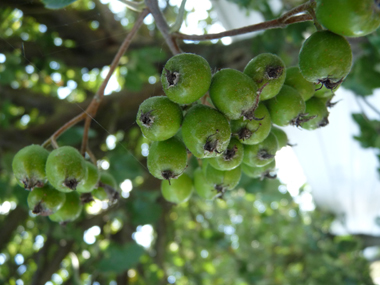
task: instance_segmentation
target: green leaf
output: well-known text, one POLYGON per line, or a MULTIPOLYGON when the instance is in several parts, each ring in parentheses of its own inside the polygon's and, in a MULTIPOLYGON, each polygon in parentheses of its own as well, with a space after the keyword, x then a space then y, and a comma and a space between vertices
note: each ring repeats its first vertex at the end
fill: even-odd
POLYGON ((136 244, 131 242, 132 243, 127 243, 123 245, 119 245, 115 243, 110 244, 108 248, 104 251, 104 257, 97 265, 97 269, 102 272, 113 272, 118 274, 132 267, 139 262, 140 257, 144 254, 144 248, 136 244))
POLYGON ((42 0, 46 8, 51 9, 60 9, 65 7, 78 0, 42 0))

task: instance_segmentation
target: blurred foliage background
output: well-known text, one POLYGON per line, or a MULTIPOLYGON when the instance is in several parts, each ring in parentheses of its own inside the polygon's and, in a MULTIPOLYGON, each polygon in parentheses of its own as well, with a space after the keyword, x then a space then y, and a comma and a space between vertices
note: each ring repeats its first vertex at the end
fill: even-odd
MULTIPOLYGON (((160 192, 160 182, 147 173, 144 151, 148 146, 134 121, 139 104, 148 97, 163 94, 159 81, 161 70, 170 53, 152 19, 148 17, 122 60, 112 80, 113 89, 109 89, 91 129, 89 145, 99 161, 99 166, 113 174, 121 187, 122 199, 115 206, 98 201, 86 206, 79 220, 63 227, 44 217, 34 216, 27 207, 26 201, 28 193, 17 185, 11 170, 11 159, 19 149, 32 143, 40 144, 62 125, 85 109, 102 81, 116 51, 137 17, 137 13, 127 10, 116 11, 112 4, 118 1, 78 0, 61 10, 49 10, 43 5, 53 1, 0 0, 0 284, 22 285, 57 284, 232 284, 240 285, 307 284, 311 285, 328 284, 373 284, 369 272, 369 265, 362 252, 368 241, 360 236, 334 236, 329 233, 329 227, 334 217, 317 209, 313 211, 303 211, 278 180, 253 180, 243 176, 238 188, 225 196, 225 200, 205 201, 195 194, 188 202, 177 206, 164 201, 160 192)), ((280 55, 288 66, 297 64, 298 51, 306 35, 315 31, 312 23, 301 23, 282 29, 269 30, 250 39, 226 45, 221 42, 181 43, 183 51, 199 54, 206 58, 213 69, 228 67, 242 70, 250 59, 261 52, 271 52, 280 55)), ((343 85, 354 91, 362 101, 380 86, 380 31, 369 36, 351 40, 355 61, 352 71, 343 85)), ((371 121, 363 114, 354 114, 354 118, 361 128, 361 133, 356 137, 364 147, 380 148, 379 121, 371 121)), ((274 13, 267 1, 230 0, 248 13, 253 10, 260 12, 265 19, 272 19, 303 1, 283 0, 283 11, 274 13)), ((59 139, 58 144, 79 147, 84 127, 80 124, 68 131, 59 139)), ((159 4, 169 23, 174 23, 178 8, 175 1, 160 0, 159 4)), ((219 20, 210 8, 207 17, 197 23, 205 32, 219 20)), ((187 17, 195 11, 187 10, 187 17)))

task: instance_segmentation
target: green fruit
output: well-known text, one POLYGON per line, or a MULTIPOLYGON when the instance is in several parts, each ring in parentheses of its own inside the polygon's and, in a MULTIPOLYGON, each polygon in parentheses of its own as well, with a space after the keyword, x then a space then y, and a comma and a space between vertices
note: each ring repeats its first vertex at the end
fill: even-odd
POLYGON ((299 55, 299 67, 301 72, 305 79, 312 83, 325 85, 324 86, 329 89, 335 89, 340 84, 350 71, 352 63, 352 52, 349 44, 345 38, 329 31, 318 31, 311 35, 302 45, 299 55))
POLYGON ((278 141, 279 146, 279 150, 280 149, 288 145, 289 141, 288 140, 287 134, 281 129, 277 127, 273 126, 272 127, 271 132, 275 135, 278 141))
POLYGON ((255 178, 265 178, 263 177, 272 178, 276 178, 276 176, 271 176, 270 173, 271 172, 275 169, 276 165, 275 160, 273 160, 273 161, 266 165, 261 167, 254 166, 250 166, 246 164, 243 163, 242 166, 242 170, 248 177, 255 178))
POLYGON ((162 86, 165 93, 169 99, 178 104, 191 104, 200 98, 208 91, 211 81, 212 74, 211 73, 211 69, 207 61, 199 55, 187 53, 183 53, 174 56, 168 60, 162 72, 161 79, 162 86))
POLYGON ((169 181, 165 180, 161 182, 161 191, 164 198, 168 201, 173 203, 177 203, 177 204, 185 202, 191 197, 193 190, 193 182, 191 178, 185 173, 184 173, 177 179, 172 180, 170 184, 169 185, 169 181))
POLYGON ((187 153, 185 145, 180 141, 173 137, 173 138, 160 142, 153 142, 149 150, 149 154, 147 158, 147 164, 149 172, 156 178, 161 179, 169 180, 178 178, 183 173, 187 166, 187 153))
POLYGON ((260 103, 254 114, 259 118, 262 118, 262 120, 256 120, 248 121, 241 118, 239 120, 235 120, 231 121, 231 128, 232 134, 237 136, 240 142, 244 144, 256 144, 262 141, 269 135, 271 128, 271 124, 272 124, 270 115, 268 110, 264 104, 260 103))
POLYGON ((95 188, 92 192, 92 196, 99 200, 103 201, 108 200, 112 201, 118 198, 118 192, 115 190, 119 187, 117 187, 117 183, 115 179, 110 173, 106 172, 101 172, 100 175, 100 179, 98 184, 102 184, 95 188))
POLYGON ((257 85, 259 89, 263 88, 260 97, 260 101, 266 100, 272 98, 277 95, 281 88, 284 83, 286 75, 286 70, 285 65, 281 58, 274 54, 268 53, 264 53, 258 55, 251 60, 244 69, 244 73, 251 77, 257 85))
POLYGON ((182 121, 183 117, 182 112, 180 106, 174 103, 165 96, 158 96, 149 98, 142 103, 139 108, 137 115, 136 121, 145 137, 152 141, 161 141, 166 140, 170 138, 175 135, 180 128, 182 121))
POLYGON ((45 169, 46 162, 49 155, 49 153, 46 149, 39 145, 30 145, 19 150, 14 157, 12 162, 12 166, 13 172, 16 178, 21 185, 27 190, 33 190, 34 187, 43 187, 47 180, 45 169))
POLYGON ((59 210, 54 213, 55 214, 49 215, 49 219, 55 222, 64 223, 70 222, 78 218, 81 212, 83 207, 80 198, 79 194, 76 192, 73 192, 69 193, 65 193, 65 201, 59 210))
POLYGON ((226 190, 231 190, 235 188, 238 184, 240 180, 241 174, 241 168, 240 166, 231 170, 225 171, 218 170, 213 167, 209 164, 208 164, 206 168, 206 175, 205 173, 206 180, 209 184, 213 185, 213 186, 217 193, 215 197, 222 197, 226 190))
POLYGON ((251 78, 245 74, 237 70, 231 69, 223 69, 214 74, 211 83, 209 94, 212 101, 216 108, 224 114, 228 118, 235 121, 241 117, 251 120, 255 118, 254 113, 259 100, 257 92, 257 86, 251 78))
POLYGON ((92 191, 97 185, 100 177, 100 173, 99 173, 98 169, 93 163, 86 161, 85 163, 87 170, 87 174, 86 179, 85 179, 83 184, 78 185, 77 189, 75 189, 79 192, 84 193, 88 193, 92 191))
POLYGON ((254 145, 244 145, 244 154, 243 163, 244 163, 250 166, 255 166, 259 167, 264 166, 268 164, 273 161, 276 153, 279 148, 278 141, 276 137, 273 133, 270 133, 268 137, 262 142, 258 144, 254 145))
POLYGON ((276 97, 271 99, 266 102, 266 105, 268 109, 273 123, 279 126, 285 126, 290 124, 298 126, 304 115, 305 109, 306 108, 305 103, 300 94, 293 88, 289 86, 285 85, 284 86, 276 97))
POLYGON ((201 198, 206 199, 210 199, 214 198, 217 192, 215 190, 213 185, 209 183, 208 182, 202 169, 201 168, 197 168, 194 172, 194 186, 197 193, 201 198))
POLYGON ((208 159, 210 165, 219 170, 231 170, 239 166, 242 162, 244 154, 244 148, 237 138, 231 138, 230 142, 227 148, 222 154, 222 155, 217 157, 211 158, 208 159))
POLYGON ((296 67, 291 67, 287 68, 286 75, 285 84, 297 90, 302 97, 304 101, 306 101, 312 97, 314 95, 315 91, 315 85, 304 78, 301 73, 298 66, 294 66, 296 67))
POLYGON ((182 127, 182 134, 183 140, 186 146, 193 155, 198 158, 206 158, 218 156, 227 148, 230 140, 231 132, 229 122, 222 113, 210 107, 203 105, 196 105, 191 107, 185 116, 182 127))
POLYGON ((52 186, 56 189, 63 192, 70 192, 76 189, 77 186, 82 184, 85 182, 87 173, 86 164, 84 159, 77 149, 70 146, 64 146, 59 148, 52 151, 48 157, 46 164, 46 174, 49 181, 52 186))
POLYGON ((343 36, 352 37, 359 37, 364 36, 373 32, 380 26, 380 2, 377 0, 317 0, 316 15, 319 22, 325 27, 335 33, 343 36))
POLYGON ((65 201, 65 194, 61 192, 56 190, 49 185, 45 185, 44 187, 35 189, 29 193, 27 200, 28 205, 34 214, 44 216, 50 215, 56 212, 62 206, 65 201))
POLYGON ((301 123, 301 127, 308 130, 313 130, 322 127, 326 126, 329 122, 328 119, 329 113, 326 106, 326 103, 323 98, 311 98, 310 100, 306 102, 306 112, 311 119, 306 122, 301 123))

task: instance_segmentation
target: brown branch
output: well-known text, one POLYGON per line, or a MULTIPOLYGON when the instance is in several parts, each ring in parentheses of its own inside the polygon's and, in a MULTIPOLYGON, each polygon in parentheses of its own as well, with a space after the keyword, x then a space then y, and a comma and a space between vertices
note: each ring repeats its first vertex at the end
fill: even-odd
POLYGON ((280 17, 276 19, 252 25, 230 30, 219 33, 214 34, 196 35, 190 35, 179 33, 173 33, 173 37, 174 36, 179 39, 184 39, 188 40, 201 41, 207 40, 218 39, 228 36, 234 36, 262 30, 272 29, 277 28, 283 28, 290 24, 314 20, 313 19, 312 15, 306 14, 311 4, 307 3, 294 8, 280 17), (301 13, 305 13, 301 15, 296 15, 301 13))
POLYGON ((119 49, 112 62, 108 73, 87 109, 77 116, 68 122, 54 133, 49 139, 41 145, 45 147, 52 143, 54 148, 58 147, 55 140, 63 133, 70 128, 79 122, 86 118, 86 122, 84 132, 82 146, 81 148, 82 152, 87 149, 88 136, 88 132, 92 118, 96 115, 99 106, 104 97, 104 92, 107 85, 112 75, 119 63, 120 59, 125 52, 129 46, 132 39, 142 24, 144 19, 149 13, 148 9, 144 9, 140 14, 138 18, 130 32, 125 39, 119 49))
POLYGON ((170 28, 165 19, 158 6, 158 4, 157 0, 145 0, 145 4, 146 4, 155 20, 155 22, 157 26, 164 38, 166 42, 166 43, 173 54, 174 55, 178 54, 182 52, 178 45, 174 36, 169 33, 170 29, 170 28))

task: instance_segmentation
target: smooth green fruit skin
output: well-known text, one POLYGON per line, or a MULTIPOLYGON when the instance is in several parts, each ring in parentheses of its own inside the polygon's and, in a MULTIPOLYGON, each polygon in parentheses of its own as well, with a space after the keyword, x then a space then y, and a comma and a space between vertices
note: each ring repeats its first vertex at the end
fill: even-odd
POLYGON ((238 166, 238 167, 231 170, 225 171, 218 170, 213 167, 209 164, 206 169, 206 180, 209 184, 213 185, 216 190, 216 186, 220 186, 224 189, 229 190, 233 190, 238 184, 240 180, 241 176, 241 166, 238 166))
MULTIPOLYGON (((117 188, 117 183, 115 179, 110 173, 106 172, 101 172, 99 181, 110 186, 116 190, 117 188)), ((107 193, 104 188, 99 186, 92 191, 92 196, 99 200, 103 201, 108 200, 108 196, 107 193)))
POLYGON ((161 191, 163 196, 167 201, 178 204, 183 203, 190 199, 191 196, 193 191, 193 182, 191 178, 185 173, 184 173, 177 179, 171 180, 169 185, 169 181, 165 180, 164 179, 161 183, 161 191))
POLYGON ((236 120, 243 116, 244 112, 248 111, 255 105, 258 94, 257 93, 257 86, 251 78, 245 74, 237 70, 231 69, 223 69, 214 74, 212 79, 209 92, 210 97, 215 107, 231 120, 236 120))
POLYGON ((64 222, 69 222, 74 220, 78 218, 81 212, 83 207, 78 193, 76 192, 65 193, 65 201, 61 208, 58 211, 51 215, 49 215, 50 220, 57 222, 63 223, 64 222))
POLYGON ((193 155, 198 158, 206 158, 218 156, 226 149, 230 141, 231 131, 229 122, 224 115, 215 109, 204 105, 199 104, 190 108, 184 118, 182 128, 182 134, 183 140, 186 146, 193 155), (208 140, 217 140, 216 151, 210 152, 205 150, 204 147, 208 140))
POLYGON ((169 99, 178 104, 190 104, 201 98, 208 90, 210 85, 212 76, 211 69, 207 61, 202 57, 198 55, 189 53, 183 53, 174 56, 168 60, 161 74, 161 81, 163 89, 169 99), (167 71, 179 73, 179 79, 176 85, 172 86, 171 87, 166 78, 167 71))
POLYGON ((56 190, 48 184, 41 188, 36 188, 30 192, 28 196, 27 201, 29 208, 33 211, 36 206, 40 204, 41 209, 40 216, 46 216, 52 214, 59 210, 64 203, 66 197, 64 193, 56 190))
POLYGON ((327 109, 325 101, 321 98, 313 98, 306 102, 306 111, 305 111, 308 115, 309 116, 316 116, 315 118, 303 123, 301 123, 301 127, 308 130, 314 130, 320 127, 321 127, 321 123, 328 119, 329 113, 327 109))
POLYGON ((182 122, 183 116, 182 111, 179 105, 173 102, 165 96, 157 96, 146 99, 140 106, 137 115, 136 121, 145 137, 152 141, 161 141, 166 140, 172 137, 177 133, 180 128, 182 122), (153 117, 153 121, 152 125, 148 126, 143 124, 141 120, 141 115, 148 113, 153 117))
POLYGON ((149 153, 147 159, 147 164, 149 172, 155 177, 159 179, 165 179, 162 174, 163 171, 171 171, 175 175, 181 175, 185 169, 187 165, 187 153, 185 145, 180 141, 173 137, 173 138, 160 142, 153 142, 149 149, 149 153))
POLYGON ((27 190, 31 190, 35 187, 42 187, 46 183, 47 179, 45 169, 46 163, 49 153, 46 149, 39 145, 30 145, 25 147, 18 151, 14 157, 12 162, 12 166, 13 172, 19 184, 27 190))
POLYGON ((66 193, 71 192, 76 189, 71 189, 64 185, 65 179, 75 179, 78 183, 77 187, 84 183, 87 173, 86 165, 84 159, 77 149, 70 146, 64 146, 59 148, 52 151, 48 157, 46 164, 46 172, 48 180, 53 187, 58 190, 66 193))
POLYGON ((317 31, 310 36, 302 45, 299 55, 299 67, 301 72, 305 79, 316 84, 318 84, 320 80, 327 79, 334 83, 338 82, 346 77, 350 71, 352 63, 352 55, 351 48, 347 40, 341 36, 328 31, 317 31))
POLYGON ((271 118, 270 114, 266 106, 262 103, 260 103, 254 114, 258 118, 264 118, 258 121, 254 120, 249 121, 242 118, 238 120, 231 120, 231 128, 232 134, 238 136, 239 140, 242 144, 256 144, 264 140, 269 134, 271 130, 271 124, 272 126, 271 118), (246 128, 253 133, 249 138, 240 138, 239 135, 242 129, 246 128))
POLYGON ((273 161, 266 165, 261 167, 254 166, 250 166, 246 164, 243 163, 242 166, 242 170, 248 177, 253 178, 261 178, 262 176, 265 172, 274 170, 276 166, 275 160, 273 160, 273 161))
POLYGON ((214 198, 217 193, 216 192, 212 184, 208 183, 208 182, 201 168, 199 166, 194 172, 194 184, 195 190, 197 193, 201 198, 209 200, 214 198))
POLYGON ((292 87, 297 90, 302 97, 304 101, 306 101, 312 97, 314 95, 315 91, 315 85, 304 78, 301 73, 298 66, 293 66, 295 67, 291 67, 287 68, 286 75, 285 83, 284 84, 289 86, 292 87))
POLYGON ((251 77, 257 85, 259 89, 263 87, 266 83, 268 83, 263 89, 260 95, 260 99, 261 101, 270 99, 277 95, 281 88, 284 83, 286 75, 286 68, 284 63, 281 58, 274 54, 268 53, 262 53, 253 58, 247 65, 244 70, 244 73, 251 77), (268 67, 275 68, 282 70, 279 77, 275 79, 271 79, 266 75, 268 67))
POLYGON ((373 32, 380 26, 380 9, 379 4, 375 4, 375 0, 317 0, 316 15, 319 22, 327 29, 337 34, 348 37, 359 37, 364 36, 373 32))
POLYGON ((301 114, 305 112, 305 107, 306 109, 305 103, 300 94, 293 88, 289 86, 285 85, 284 86, 276 97, 271 99, 266 102, 266 105, 268 109, 273 123, 279 126, 285 126, 287 125, 301 114))
POLYGON ((280 149, 288 145, 288 138, 286 132, 279 128, 274 126, 272 126, 271 132, 275 135, 278 141, 279 146, 279 150, 280 149))
POLYGON ((274 160, 274 157, 271 158, 261 159, 258 156, 259 152, 264 150, 269 154, 274 156, 279 148, 278 140, 277 140, 276 136, 272 133, 270 133, 268 137, 262 142, 258 144, 254 145, 245 145, 244 148, 244 154, 243 163, 244 163, 250 166, 262 167, 270 163, 274 160))
POLYGON ((76 190, 79 192, 84 193, 88 193, 92 191, 96 187, 98 182, 100 178, 100 172, 99 172, 97 167, 92 163, 88 161, 84 162, 86 163, 87 174, 83 184, 78 186, 76 190))
POLYGON ((231 139, 226 151, 220 156, 208 159, 210 164, 210 165, 219 170, 231 170, 239 166, 242 162, 244 155, 244 148, 237 138, 231 138, 231 139), (236 146, 237 148, 236 153, 232 160, 226 160, 225 155, 227 150, 231 150, 236 146))

